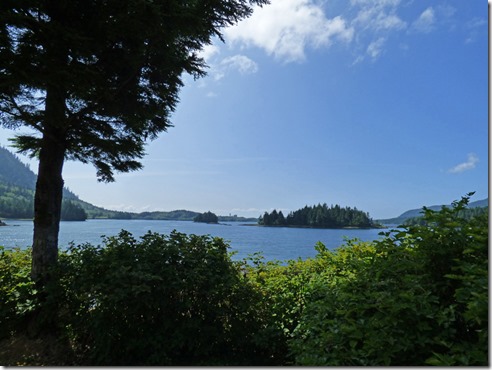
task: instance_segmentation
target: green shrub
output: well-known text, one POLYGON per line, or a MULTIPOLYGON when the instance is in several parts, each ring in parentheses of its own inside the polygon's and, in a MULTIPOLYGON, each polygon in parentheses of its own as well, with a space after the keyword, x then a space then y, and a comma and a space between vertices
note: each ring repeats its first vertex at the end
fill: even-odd
POLYGON ((31 261, 31 249, 22 250, 18 249, 7 250, 0 246, 0 339, 4 339, 9 337, 26 326, 28 320, 29 314, 34 308, 34 285, 30 277, 31 261))
POLYGON ((149 232, 138 241, 129 233, 122 231, 118 236, 106 238, 104 247, 97 247, 87 244, 72 248, 60 260, 61 290, 65 292, 65 306, 61 316, 84 363, 100 365, 174 365, 253 364, 262 360, 253 339, 261 325, 255 292, 239 271, 239 265, 232 263, 227 252, 227 245, 222 239, 171 232, 169 237, 149 232))
POLYGON ((439 212, 425 211, 426 226, 414 226, 407 229, 384 234, 384 239, 370 243, 351 243, 333 253, 325 251, 316 257, 329 260, 330 270, 336 273, 326 282, 319 280, 311 288, 311 293, 289 345, 298 365, 422 365, 426 364, 445 365, 488 365, 488 221, 485 215, 466 220, 457 215, 469 201, 467 196, 459 202, 455 202, 452 209, 446 208, 439 212))
POLYGON ((429 364, 444 366, 453 365, 465 366, 474 365, 488 365, 488 213, 483 213, 471 218, 463 212, 472 193, 460 201, 454 203, 452 208, 444 208, 439 212, 425 210, 425 218, 429 227, 409 227, 409 233, 417 237, 416 243, 423 266, 428 275, 430 288, 439 298, 441 313, 439 321, 441 331, 434 338, 438 346, 431 357, 425 361, 429 364))
MULTIPOLYGON (((292 337, 294 331, 298 324, 311 291, 311 287, 317 282, 326 282, 332 267, 326 259, 313 258, 284 261, 272 261, 264 262, 259 254, 255 254, 246 266, 248 278, 256 289, 261 295, 261 307, 263 307, 265 327, 259 336, 261 348, 270 348, 270 356, 275 359, 275 364, 293 364, 293 358, 289 355, 288 342, 292 337)), ((326 250, 326 248, 319 242, 316 248, 326 250)))
POLYGON ((435 311, 435 298, 424 290, 418 274, 414 275, 415 267, 412 258, 413 251, 402 247, 394 248, 389 245, 374 245, 363 243, 350 245, 337 251, 334 256, 325 255, 319 258, 328 258, 338 267, 331 283, 313 286, 311 296, 290 344, 297 364, 316 366, 345 366, 404 365, 415 364, 419 355, 429 343, 430 317, 435 311))

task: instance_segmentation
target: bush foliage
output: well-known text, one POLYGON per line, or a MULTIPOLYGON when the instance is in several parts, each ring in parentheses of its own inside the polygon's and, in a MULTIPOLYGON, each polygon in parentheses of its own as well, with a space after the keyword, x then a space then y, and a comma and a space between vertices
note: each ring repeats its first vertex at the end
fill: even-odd
MULTIPOLYGON (((57 301, 59 325, 75 354, 72 363, 83 365, 348 365, 488 365, 488 214, 467 218, 460 217, 469 200, 469 196, 438 212, 425 209, 426 224, 402 228, 381 234, 381 238, 373 242, 347 241, 343 247, 333 251, 318 243, 316 257, 304 260, 264 262, 260 254, 243 261, 233 261, 223 239, 172 232, 169 236, 149 232, 138 240, 124 230, 117 236, 105 238, 103 246, 83 245, 73 246, 61 255, 51 290, 52 299, 57 301)), ((35 308, 34 289, 29 277, 30 251, 0 250, 0 340, 23 333, 29 313, 35 308)))
POLYGON ((171 232, 169 237, 149 232, 138 241, 126 231, 122 231, 118 236, 106 238, 104 247, 95 247, 89 244, 71 248, 60 261, 61 289, 65 294, 66 309, 70 314, 64 316, 65 323, 80 351, 88 350, 84 356, 91 364, 106 365, 189 365, 242 363, 249 354, 257 354, 251 338, 260 323, 255 301, 256 294, 238 271, 238 265, 231 262, 227 250, 227 245, 222 239, 171 232))
POLYGON ((15 332, 26 328, 27 319, 35 304, 34 303, 35 290, 34 285, 30 278, 31 258, 31 249, 21 250, 18 248, 12 250, 8 250, 0 246, 0 340, 8 338, 15 332))

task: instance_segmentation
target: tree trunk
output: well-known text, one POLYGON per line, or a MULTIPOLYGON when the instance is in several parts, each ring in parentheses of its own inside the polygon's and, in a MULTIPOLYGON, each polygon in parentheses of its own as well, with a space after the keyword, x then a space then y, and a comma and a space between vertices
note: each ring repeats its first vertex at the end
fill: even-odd
POLYGON ((34 205, 34 228, 32 258, 32 269, 31 273, 34 281, 45 280, 47 277, 47 270, 56 263, 58 254, 58 239, 63 187, 62 170, 64 158, 64 151, 60 148, 56 148, 57 144, 50 139, 43 138, 43 146, 40 152, 38 175, 34 205))
POLYGON ((58 255, 58 239, 63 189, 62 172, 66 147, 65 102, 64 96, 56 91, 48 90, 46 100, 46 114, 41 147, 39 155, 39 165, 34 204, 34 229, 32 255, 32 268, 31 275, 34 281, 43 286, 49 278, 48 270, 56 264, 58 255))

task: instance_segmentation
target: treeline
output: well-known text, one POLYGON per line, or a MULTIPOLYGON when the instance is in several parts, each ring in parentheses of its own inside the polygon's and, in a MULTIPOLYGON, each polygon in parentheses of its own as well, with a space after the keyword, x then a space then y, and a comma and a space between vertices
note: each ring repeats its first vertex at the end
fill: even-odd
POLYGON ((281 211, 274 210, 270 213, 266 212, 259 219, 258 224, 265 226, 289 226, 302 227, 325 228, 333 228, 354 227, 361 228, 378 227, 370 217, 368 213, 361 211, 356 208, 346 207, 341 207, 338 205, 328 207, 325 202, 323 205, 319 204, 311 207, 307 206, 294 212, 291 212, 285 217, 281 211))
MULTIPOLYGON (((4 218, 23 219, 32 219, 34 216, 34 191, 30 189, 4 183, 0 181, 0 217, 4 218)), ((78 221, 87 219, 87 215, 83 208, 78 204, 76 200, 64 199, 62 205, 61 219, 72 221, 76 220, 78 221)))
POLYGON ((69 200, 63 200, 62 205, 61 216, 61 220, 68 221, 84 221, 87 219, 87 215, 83 208, 73 202, 69 200))
POLYGON ((218 223, 218 216, 213 213, 209 211, 201 214, 198 214, 193 220, 194 222, 207 223, 218 223))
POLYGON ((29 189, 7 184, 0 182, 0 217, 5 218, 33 218, 34 210, 34 191, 29 189))

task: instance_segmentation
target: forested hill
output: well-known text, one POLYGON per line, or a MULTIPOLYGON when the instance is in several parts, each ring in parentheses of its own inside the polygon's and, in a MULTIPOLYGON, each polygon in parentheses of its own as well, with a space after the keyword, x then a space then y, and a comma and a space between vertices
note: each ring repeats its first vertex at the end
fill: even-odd
POLYGON ((380 227, 370 217, 368 213, 361 211, 356 208, 346 207, 341 207, 338 205, 328 207, 326 203, 310 207, 308 206, 290 213, 285 217, 281 211, 274 210, 270 213, 266 212, 259 219, 258 224, 264 226, 278 226, 301 227, 324 228, 373 228, 380 227))
MULTIPOLYGON (((34 195, 37 177, 35 173, 15 155, 5 148, 0 147, 0 217, 7 218, 22 218, 29 219, 33 217, 34 209, 34 195)), ((78 204, 80 201, 76 195, 64 188, 63 195, 62 212, 61 216, 63 220, 85 220, 87 216, 83 208, 78 204)))
MULTIPOLYGON (((423 208, 417 208, 419 209, 414 209, 406 211, 399 216, 394 218, 388 219, 382 219, 376 221, 380 223, 386 225, 399 225, 410 219, 422 216, 423 208)), ((487 197, 486 199, 470 202, 467 207, 470 208, 477 208, 488 207, 489 201, 487 197)), ((439 211, 445 205, 434 205, 426 208, 435 211, 439 211)), ((451 205, 446 205, 447 207, 451 207, 451 205)))
POLYGON ((21 187, 23 188, 34 189, 36 181, 36 176, 27 165, 21 162, 18 157, 5 148, 0 146, 0 182, 21 187))
MULTIPOLYGON (((29 219, 33 217, 34 209, 34 194, 37 177, 35 173, 14 154, 7 149, 0 146, 0 217, 5 218, 22 218, 29 219)), ((121 212, 109 211, 95 206, 79 199, 76 195, 66 188, 64 188, 63 193, 62 214, 62 219, 67 220, 83 220, 87 217, 95 217, 95 215, 108 218, 117 214, 121 214, 126 215, 121 212)))
MULTIPOLYGON (((34 194, 37 175, 14 154, 7 149, 0 146, 0 218, 22 218, 29 219, 33 217, 34 207, 34 194)), ((62 219, 67 220, 82 220, 86 218, 135 219, 170 220, 191 221, 200 213, 184 210, 148 212, 136 213, 108 210, 91 204, 82 200, 76 195, 69 190, 65 188, 63 194, 64 201, 62 205, 62 219)), ((249 219, 235 216, 219 216, 219 221, 256 221, 256 219, 249 219)))
MULTIPOLYGON (((14 154, 7 149, 0 146, 0 183, 7 185, 31 190, 35 190, 36 181, 37 177, 35 173, 14 154)), ((63 195, 64 199, 68 199, 75 200, 79 198, 76 195, 66 188, 64 188, 63 195)))

